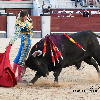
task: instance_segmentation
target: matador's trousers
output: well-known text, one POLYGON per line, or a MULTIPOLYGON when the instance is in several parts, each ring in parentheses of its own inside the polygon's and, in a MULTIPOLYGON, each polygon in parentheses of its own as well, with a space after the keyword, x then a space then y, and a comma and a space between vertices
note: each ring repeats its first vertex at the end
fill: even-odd
POLYGON ((26 59, 27 61, 28 54, 31 48, 32 36, 31 38, 30 34, 22 34, 21 39, 21 44, 17 55, 15 59, 14 58, 14 63, 18 64, 23 67, 24 67, 25 63, 26 59))

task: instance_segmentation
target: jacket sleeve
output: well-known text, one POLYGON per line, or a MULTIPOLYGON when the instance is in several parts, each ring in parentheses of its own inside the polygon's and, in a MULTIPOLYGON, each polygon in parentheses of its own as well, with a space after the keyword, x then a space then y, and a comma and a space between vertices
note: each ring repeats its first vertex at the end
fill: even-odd
POLYGON ((14 43, 17 39, 18 38, 21 31, 21 27, 18 25, 14 28, 16 28, 15 31, 15 32, 12 39, 10 40, 9 44, 12 44, 10 45, 14 44, 14 43))
POLYGON ((45 13, 48 13, 48 9, 46 9, 45 13))

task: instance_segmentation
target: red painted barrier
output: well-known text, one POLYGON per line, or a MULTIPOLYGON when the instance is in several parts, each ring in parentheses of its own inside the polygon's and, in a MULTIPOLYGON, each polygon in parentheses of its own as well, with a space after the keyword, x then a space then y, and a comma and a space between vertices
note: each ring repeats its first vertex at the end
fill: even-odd
POLYGON ((93 30, 95 32, 100 32, 100 27, 99 29, 100 25, 100 17, 72 17, 74 18, 68 17, 70 18, 66 17, 51 17, 51 32, 75 32, 89 30, 93 30))
POLYGON ((0 31, 6 31, 6 26, 7 20, 7 16, 0 16, 0 31))
MULTIPOLYGON (((73 18, 69 17, 70 18, 66 17, 57 17, 51 16, 51 32, 75 32, 89 30, 93 30, 95 32, 100 32, 100 17, 71 17, 73 18)), ((33 22, 33 30, 36 31, 41 31, 41 16, 29 16, 32 18, 33 22)), ((6 31, 7 16, 0 16, 0 31, 6 31)))

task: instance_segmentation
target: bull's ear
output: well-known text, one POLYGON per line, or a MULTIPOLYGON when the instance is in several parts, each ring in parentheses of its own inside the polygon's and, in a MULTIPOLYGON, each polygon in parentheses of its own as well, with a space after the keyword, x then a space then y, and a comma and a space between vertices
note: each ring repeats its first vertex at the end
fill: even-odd
POLYGON ((42 51, 38 50, 39 51, 36 51, 32 54, 34 57, 39 56, 42 54, 42 51))

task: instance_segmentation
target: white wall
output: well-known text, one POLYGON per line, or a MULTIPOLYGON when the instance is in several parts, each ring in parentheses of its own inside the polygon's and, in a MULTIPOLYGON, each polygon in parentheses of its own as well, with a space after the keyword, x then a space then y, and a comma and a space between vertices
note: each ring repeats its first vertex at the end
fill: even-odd
POLYGON ((34 0, 36 1, 33 1, 33 16, 39 16, 38 9, 40 6, 38 0, 34 0))
POLYGON ((47 15, 41 15, 41 26, 42 38, 46 36, 48 34, 49 36, 50 32, 50 24, 51 16, 49 15, 45 16, 47 15))
POLYGON ((15 28, 16 16, 7 16, 7 38, 12 38, 15 31, 14 26, 15 28))

